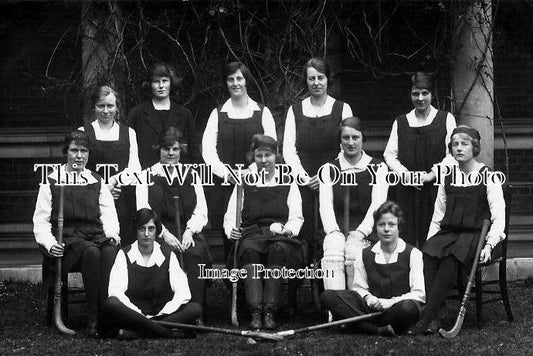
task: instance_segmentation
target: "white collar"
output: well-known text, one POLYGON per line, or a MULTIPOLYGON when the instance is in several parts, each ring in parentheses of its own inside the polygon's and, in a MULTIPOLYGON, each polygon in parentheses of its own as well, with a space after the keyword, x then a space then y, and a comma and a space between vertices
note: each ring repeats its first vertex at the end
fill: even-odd
MULTIPOLYGON (((406 244, 404 240, 400 238, 398 238, 398 242, 395 250, 393 251, 391 255, 397 255, 405 250, 406 246, 406 244)), ((375 253, 377 255, 383 255, 383 252, 381 248, 381 242, 379 241, 372 247, 371 251, 375 253)))
MULTIPOLYGON (((327 94, 324 104, 323 103, 322 107, 332 107, 335 101, 336 100, 332 97, 328 95, 327 94)), ((312 106, 311 102, 311 98, 310 96, 302 100, 302 105, 307 105, 310 107, 312 106)))
POLYGON ((339 164, 341 171, 349 170, 352 169, 358 171, 362 171, 366 170, 372 159, 372 157, 367 154, 365 153, 367 152, 362 151, 362 155, 360 160, 354 165, 353 165, 347 161, 341 149, 341 152, 338 154, 339 164))
POLYGON ((156 264, 159 268, 164 262, 165 258, 161 250, 160 246, 158 242, 154 241, 154 246, 153 251, 147 263, 145 263, 142 255, 139 250, 137 241, 131 244, 131 247, 127 254, 129 259, 131 263, 137 263, 137 265, 145 267, 150 267, 156 264))
MULTIPOLYGON (((260 111, 260 109, 257 103, 252 99, 248 96, 248 102, 247 106, 244 110, 255 111, 260 111)), ((235 109, 231 102, 231 98, 230 98, 223 104, 220 110, 222 112, 233 112, 235 109)))
POLYGON ((425 119, 420 119, 416 117, 415 112, 416 110, 414 109, 411 111, 406 115, 408 120, 413 120, 416 122, 423 122, 429 124, 431 123, 436 116, 438 112, 436 108, 431 105, 430 106, 430 111, 428 115, 425 119))
POLYGON ((95 133, 106 133, 115 131, 119 129, 119 123, 114 120, 113 119, 113 124, 111 128, 107 131, 104 132, 101 128, 98 122, 98 118, 91 122, 91 126, 92 124, 94 131, 95 129, 95 133))

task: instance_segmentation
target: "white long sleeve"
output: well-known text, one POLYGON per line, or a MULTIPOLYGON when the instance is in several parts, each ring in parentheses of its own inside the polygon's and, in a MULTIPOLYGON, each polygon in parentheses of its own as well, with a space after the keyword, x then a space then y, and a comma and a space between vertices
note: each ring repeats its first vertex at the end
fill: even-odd
POLYGON ((101 183, 99 203, 100 211, 100 219, 102 223, 103 229, 106 237, 110 237, 114 238, 117 243, 120 243, 120 229, 118 220, 118 216, 116 210, 113 198, 110 191, 109 191, 104 183, 103 179, 101 179, 101 183))
POLYGON ((427 239, 433 237, 436 233, 440 231, 440 224, 444 216, 446 208, 446 200, 445 186, 441 184, 438 188, 437 196, 435 202, 434 209, 430 225, 428 232, 427 239))
MULTIPOLYGON (((44 247, 48 251, 57 241, 52 232, 51 218, 52 206, 52 196, 49 184, 41 184, 39 190, 35 209, 33 217, 33 222, 34 226, 33 230, 36 242, 44 247)), ((118 244, 120 241, 120 230, 116 211, 112 195, 106 187, 102 179, 99 196, 100 220, 102 224, 104 233, 106 237, 114 238, 118 244)), ((82 174, 88 179, 88 184, 94 184, 97 182, 88 169, 85 169, 82 174)), ((49 177, 53 178, 57 173, 52 173, 49 177)), ((64 166, 62 166, 60 171, 64 171, 64 166)))
POLYGON ((178 310, 180 306, 190 301, 191 295, 186 274, 184 272, 180 267, 176 255, 173 253, 170 254, 169 271, 169 276, 170 284, 171 288, 174 293, 173 297, 161 310, 157 315, 157 316, 166 314, 170 314, 178 310))
POLYGON ((119 250, 116 256, 116 258, 110 273, 108 292, 109 297, 116 297, 123 304, 130 309, 140 314, 142 314, 141 310, 131 302, 129 298, 125 294, 128 288, 128 281, 129 283, 127 265, 125 254, 123 250, 119 250))
POLYGON ((35 209, 33 217, 33 231, 37 243, 42 246, 49 252, 53 245, 57 243, 56 239, 52 234, 52 226, 50 221, 52 209, 52 197, 50 187, 48 184, 41 184, 39 190, 35 209))

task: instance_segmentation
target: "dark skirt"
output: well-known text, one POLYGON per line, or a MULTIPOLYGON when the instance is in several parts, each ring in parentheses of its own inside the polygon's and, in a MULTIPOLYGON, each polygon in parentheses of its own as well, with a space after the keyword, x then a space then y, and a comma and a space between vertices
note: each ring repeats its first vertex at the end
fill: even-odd
POLYGON ((127 246, 136 241, 136 233, 132 230, 131 225, 131 220, 134 215, 136 211, 136 203, 135 186, 121 186, 121 193, 118 199, 114 200, 115 206, 117 213, 120 226, 120 231, 121 243, 122 247, 127 246))
MULTIPOLYGON (((242 267, 241 261, 245 250, 251 249, 263 256, 266 256, 271 248, 278 248, 283 250, 286 257, 286 267, 294 269, 305 267, 306 256, 304 243, 297 238, 287 238, 286 236, 277 234, 273 235, 270 231, 268 226, 260 227, 256 224, 243 229, 242 233, 242 237, 238 244, 237 263, 237 267, 242 267)), ((227 264, 230 268, 234 268, 233 263, 233 254, 234 244, 228 259, 227 264)))
POLYGON ((475 256, 480 231, 450 231, 442 230, 426 241, 422 249, 423 252, 433 257, 441 259, 447 256, 452 255, 464 265, 470 265, 472 262, 475 256))
MULTIPOLYGON (((66 274, 74 268, 80 261, 83 256, 84 251, 88 248, 92 246, 100 247, 106 244, 114 244, 109 237, 106 237, 101 226, 90 225, 75 227, 66 227, 63 231, 63 242, 65 246, 62 262, 62 274, 66 274)), ((45 255, 43 259, 43 285, 50 286, 54 285, 54 277, 56 273, 56 259, 45 255)))
POLYGON ((433 182, 422 185, 420 190, 410 186, 397 185, 395 188, 396 200, 404 212, 405 230, 403 234, 406 242, 418 248, 422 247, 426 240, 433 213, 438 187, 433 185, 433 182))
POLYGON ((206 199, 208 207, 208 217, 211 225, 211 229, 218 230, 223 229, 223 223, 224 217, 230 198, 235 186, 232 184, 226 186, 222 185, 223 180, 215 176, 213 186, 207 186, 205 189, 206 199))

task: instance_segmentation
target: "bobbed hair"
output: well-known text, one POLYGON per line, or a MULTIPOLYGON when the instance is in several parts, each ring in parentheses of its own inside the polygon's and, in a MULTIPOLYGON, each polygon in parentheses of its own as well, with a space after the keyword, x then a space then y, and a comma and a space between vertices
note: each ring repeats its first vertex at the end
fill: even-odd
POLYGON ((404 217, 403 211, 399 205, 393 201, 387 201, 382 204, 375 210, 373 214, 374 222, 374 229, 376 229, 377 223, 380 218, 385 214, 390 213, 398 218, 398 223, 400 227, 403 223, 403 215, 404 217))
POLYGON ((176 74, 174 67, 166 63, 162 62, 157 62, 152 65, 148 70, 144 81, 142 85, 142 88, 151 93, 151 84, 154 79, 160 77, 166 77, 170 78, 171 86, 171 92, 178 87, 181 80, 176 74))
POLYGON ((246 81, 246 85, 247 87, 252 83, 251 74, 251 73, 247 66, 241 62, 237 61, 233 61, 228 63, 224 66, 224 74, 223 72, 224 84, 225 84, 227 80, 227 77, 233 74, 240 69, 243 76, 246 81))
POLYGON ((90 141, 87 134, 83 131, 79 130, 74 130, 65 135, 64 142, 63 150, 63 154, 66 155, 68 151, 69 147, 72 142, 75 142, 75 144, 86 147, 90 152, 90 141))
POLYGON ((348 117, 342 120, 337 129, 338 140, 340 143, 343 128, 348 127, 350 127, 362 133, 363 143, 365 140, 365 134, 363 125, 361 119, 358 117, 352 116, 354 117, 348 117))
POLYGON ((160 219, 157 213, 150 209, 146 208, 142 208, 135 213, 132 219, 131 224, 131 229, 135 232, 141 227, 153 219, 154 223, 156 226, 156 237, 160 234, 162 230, 162 224, 160 219))
POLYGON ((152 147, 158 157, 162 148, 169 147, 173 146, 176 142, 178 142, 183 153, 185 153, 186 149, 186 145, 182 143, 183 137, 182 132, 173 126, 169 127, 158 136, 157 144, 152 147))
POLYGON ((464 135, 471 141, 473 148, 473 156, 476 157, 480 154, 481 149, 480 142, 480 136, 479 131, 469 126, 465 125, 459 125, 452 133, 448 147, 450 154, 452 154, 452 149, 453 137, 459 134, 464 135))

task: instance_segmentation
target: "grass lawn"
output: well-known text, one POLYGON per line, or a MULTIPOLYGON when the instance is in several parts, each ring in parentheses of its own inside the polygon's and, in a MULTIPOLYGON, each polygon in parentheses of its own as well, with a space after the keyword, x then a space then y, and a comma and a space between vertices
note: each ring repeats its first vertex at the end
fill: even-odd
MULTIPOLYGON (((87 339, 84 328, 85 318, 82 308, 74 306, 70 309, 71 317, 68 324, 79 332, 74 336, 64 336, 44 323, 45 308, 43 291, 40 286, 16 282, 0 282, 0 355, 12 354, 17 355, 104 355, 108 354, 129 355, 282 355, 369 354, 418 355, 422 354, 441 355, 485 355, 489 354, 522 355, 533 355, 533 285, 525 280, 511 283, 510 295, 516 322, 507 322, 503 306, 499 304, 486 305, 484 309, 486 322, 483 330, 479 331, 475 325, 475 305, 470 303, 463 329, 455 339, 446 340, 438 336, 428 336, 388 338, 344 333, 334 329, 296 335, 277 343, 264 341, 251 346, 244 337, 219 334, 200 334, 196 339, 154 340, 141 339, 129 341, 121 341, 114 339, 87 339)), ((209 316, 208 325, 229 327, 229 314, 228 309, 230 293, 221 283, 216 283, 209 291, 209 316)), ((317 314, 304 314, 292 323, 285 322, 284 329, 294 328, 318 324, 319 320, 317 314)), ((448 302, 450 325, 457 314, 458 302, 448 302)), ((307 302, 305 289, 302 302, 307 302)))

